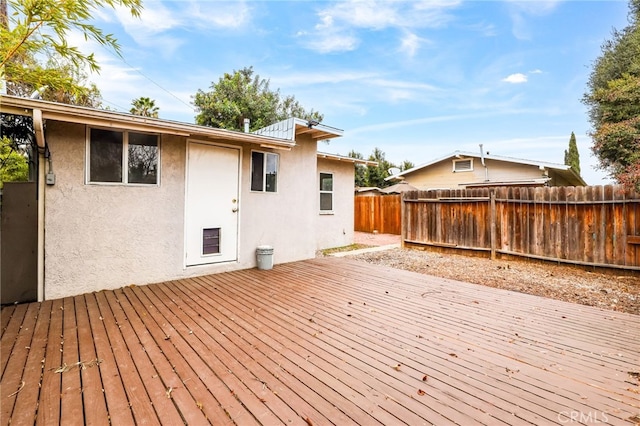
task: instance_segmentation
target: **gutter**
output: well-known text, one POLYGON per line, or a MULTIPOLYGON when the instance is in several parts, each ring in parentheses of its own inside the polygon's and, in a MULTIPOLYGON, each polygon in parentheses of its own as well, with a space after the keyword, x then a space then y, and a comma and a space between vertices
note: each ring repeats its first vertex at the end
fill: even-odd
POLYGON ((32 114, 34 130, 37 145, 38 155, 37 197, 37 279, 37 287, 38 301, 42 302, 44 299, 45 265, 45 251, 44 247, 45 241, 45 172, 45 156, 46 142, 44 136, 43 118, 41 109, 33 109, 32 114))

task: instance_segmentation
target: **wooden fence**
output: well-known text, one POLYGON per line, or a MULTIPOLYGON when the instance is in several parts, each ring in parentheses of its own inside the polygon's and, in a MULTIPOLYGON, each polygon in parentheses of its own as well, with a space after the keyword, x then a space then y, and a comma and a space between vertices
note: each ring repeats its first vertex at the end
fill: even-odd
POLYGON ((625 190, 620 186, 596 186, 588 187, 501 188, 487 189, 424 191, 405 192, 402 204, 403 242, 410 245, 423 245, 489 252, 493 258, 498 254, 514 255, 584 265, 640 270, 640 194, 625 190))
POLYGON ((354 227, 355 231, 368 232, 372 232, 376 231, 380 233, 394 234, 401 235, 401 195, 395 194, 393 195, 355 196, 354 227))

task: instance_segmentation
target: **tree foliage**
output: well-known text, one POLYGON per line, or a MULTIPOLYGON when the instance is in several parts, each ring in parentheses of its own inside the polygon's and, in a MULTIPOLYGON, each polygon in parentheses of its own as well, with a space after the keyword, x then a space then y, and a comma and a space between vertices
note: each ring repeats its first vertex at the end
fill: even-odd
POLYGON ((27 181, 29 178, 29 172, 28 157, 18 151, 14 150, 12 142, 9 138, 2 136, 0 139, 0 190, 3 186, 4 182, 23 181, 27 181))
POLYGON ((29 180, 31 174, 35 173, 35 162, 34 153, 35 139, 33 129, 33 121, 31 117, 19 115, 7 114, 0 114, 0 132, 2 136, 0 138, 0 189, 2 186, 2 182, 15 181, 24 181, 29 180))
POLYGON ((415 167, 414 163, 408 160, 404 160, 399 166, 400 171, 405 171, 411 169, 415 167))
POLYGON ((130 109, 130 113, 137 115, 156 118, 158 117, 159 108, 155 105, 155 101, 147 97, 140 97, 132 101, 132 108, 130 109))
MULTIPOLYGON (((368 160, 377 162, 379 166, 356 166, 355 174, 354 178, 356 187, 373 187, 384 188, 393 185, 393 182, 385 181, 385 178, 390 177, 389 170, 392 168, 398 168, 402 171, 410 169, 414 167, 413 163, 407 160, 403 161, 399 167, 386 160, 386 154, 380 149, 376 147, 369 156, 368 160)), ((351 150, 348 154, 349 158, 364 159, 363 155, 355 150, 351 150)))
POLYGON ((564 153, 564 164, 570 166, 579 176, 581 171, 580 166, 580 159, 576 138, 574 132, 572 132, 570 138, 568 149, 564 153))
POLYGON ((209 93, 199 89, 194 97, 193 104, 198 108, 199 112, 195 119, 197 124, 227 129, 240 130, 244 129, 244 119, 248 118, 250 122, 250 131, 256 130, 287 118, 294 117, 321 122, 324 116, 315 110, 308 111, 292 96, 281 96, 279 89, 274 91, 270 89, 269 80, 260 78, 259 74, 254 74, 253 67, 245 68, 238 71, 234 70, 233 74, 225 73, 217 83, 212 83, 209 93))
POLYGON ((90 39, 119 53, 119 45, 113 36, 88 23, 93 13, 102 8, 127 7, 133 16, 139 16, 142 6, 141 0, 10 0, 1 2, 0 19, 0 78, 4 77, 7 83, 22 84, 37 88, 48 86, 54 92, 62 91, 74 97, 86 96, 86 87, 69 77, 69 73, 58 73, 55 69, 39 66, 34 58, 41 56, 61 58, 76 70, 82 70, 87 65, 91 71, 99 71, 99 66, 93 54, 84 54, 77 48, 68 44, 67 39, 69 32, 73 30, 80 31, 86 39, 90 39), (13 13, 9 14, 6 8, 7 3, 13 13))
POLYGON ((608 171, 617 181, 640 191, 640 0, 630 0, 629 25, 622 30, 613 30, 612 39, 603 43, 601 56, 594 61, 594 67, 588 83, 588 90, 583 99, 584 103, 589 107, 589 116, 593 129, 591 135, 594 141, 592 149, 599 160, 600 167, 608 171))
MULTIPOLYGON (((366 166, 360 164, 356 164, 354 174, 354 181, 355 187, 367 187, 366 174, 367 170, 366 166)), ((348 154, 349 157, 354 159, 365 160, 362 154, 352 149, 348 154)))

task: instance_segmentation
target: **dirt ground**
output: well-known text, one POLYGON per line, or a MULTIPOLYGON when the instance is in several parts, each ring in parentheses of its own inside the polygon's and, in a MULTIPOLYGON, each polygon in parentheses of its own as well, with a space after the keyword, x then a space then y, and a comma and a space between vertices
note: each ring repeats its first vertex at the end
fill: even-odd
MULTIPOLYGON (((385 251, 359 254, 351 257, 361 261, 457 280, 536 295, 575 303, 639 315, 640 311, 640 274, 631 275, 622 273, 586 270, 576 267, 547 263, 531 262, 524 260, 492 260, 485 258, 410 249, 393 248, 385 251)), ((392 236, 385 237, 373 236, 369 241, 369 245, 379 245, 394 244, 392 236), (372 244, 374 238, 378 238, 379 244, 372 244)), ((356 236, 356 243, 367 244, 366 235, 356 236)), ((395 236, 398 242, 400 236, 395 236)))

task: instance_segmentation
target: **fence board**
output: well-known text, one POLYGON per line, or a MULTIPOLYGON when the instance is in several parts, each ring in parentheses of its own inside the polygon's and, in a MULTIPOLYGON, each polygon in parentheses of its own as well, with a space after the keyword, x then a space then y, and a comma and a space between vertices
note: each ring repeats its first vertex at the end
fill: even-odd
POLYGON ((404 225, 403 241, 418 244, 488 251, 493 249, 491 236, 492 226, 495 227, 495 248, 498 253, 512 254, 584 265, 604 266, 640 270, 640 245, 631 240, 640 238, 640 194, 626 190, 620 186, 590 187, 502 188, 463 190, 415 191, 404 194, 401 220, 404 225), (495 214, 492 214, 490 196, 492 192, 495 196, 495 214))
POLYGON ((401 235, 401 195, 395 194, 388 195, 362 196, 355 196, 354 205, 354 230, 362 232, 372 232, 376 231, 381 233, 401 235))

